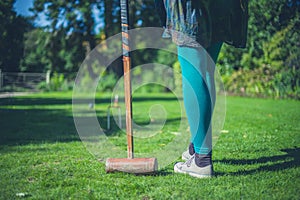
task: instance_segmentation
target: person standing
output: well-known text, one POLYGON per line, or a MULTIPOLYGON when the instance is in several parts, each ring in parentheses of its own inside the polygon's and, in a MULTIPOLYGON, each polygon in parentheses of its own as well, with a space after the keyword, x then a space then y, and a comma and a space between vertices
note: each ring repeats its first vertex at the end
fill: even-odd
POLYGON ((216 64, 221 47, 224 42, 237 48, 245 48, 247 36, 248 10, 248 0, 155 0, 156 9, 161 19, 162 25, 165 30, 162 37, 169 38, 177 45, 178 59, 181 66, 184 104, 191 132, 190 143, 187 151, 183 152, 182 157, 186 162, 179 162, 174 165, 174 169, 175 173, 183 173, 199 178, 210 177, 213 175, 212 152, 212 144, 211 121, 215 100, 215 95, 214 75, 215 67, 208 65, 208 54, 216 64))

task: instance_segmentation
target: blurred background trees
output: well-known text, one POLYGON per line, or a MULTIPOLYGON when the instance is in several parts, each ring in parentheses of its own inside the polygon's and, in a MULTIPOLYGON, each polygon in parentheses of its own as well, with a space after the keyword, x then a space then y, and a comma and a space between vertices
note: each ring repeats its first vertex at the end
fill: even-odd
POLYGON ((5 0, 0 2, 0 68, 4 71, 19 71, 20 62, 22 58, 23 54, 24 46, 24 35, 30 28, 30 24, 22 17, 17 15, 17 14, 13 9, 14 0, 5 0))
MULTIPOLYGON (((15 0, 5 0, 0 2, 0 69, 5 72, 21 71, 26 72, 45 72, 49 70, 54 73, 64 73, 65 78, 74 77, 86 55, 98 44, 113 35, 121 32, 119 0, 69 0, 65 1, 35 0, 31 9, 32 16, 28 17, 18 15, 14 9, 15 0), (47 23, 36 23, 41 16, 46 17, 47 23)), ((223 46, 217 66, 221 74, 228 93, 249 96, 255 96, 283 98, 300 98, 300 71, 299 67, 300 59, 300 0, 258 0, 249 0, 249 22, 248 41, 246 49, 236 49, 227 45, 223 46)), ((132 28, 160 26, 159 20, 152 0, 142 1, 130 1, 130 24, 132 28)), ((176 59, 173 55, 152 50, 139 50, 132 53, 133 66, 154 62, 177 66, 176 59)), ((122 75, 121 58, 113 63, 110 69, 114 75, 109 75, 110 79, 116 79, 122 75)), ((97 73, 90 69, 90 76, 96 77, 97 73)), ((110 80, 106 82, 115 83, 110 80)), ((108 89, 113 87, 107 85, 108 89)))
POLYGON ((299 98, 300 93, 299 89, 300 83, 300 30, 300 0, 275 0, 271 2, 267 0, 249 1, 249 14, 248 39, 247 48, 243 50, 235 49, 225 45, 221 53, 218 65, 223 76, 225 85, 228 92, 241 95, 254 96, 288 97, 299 98))

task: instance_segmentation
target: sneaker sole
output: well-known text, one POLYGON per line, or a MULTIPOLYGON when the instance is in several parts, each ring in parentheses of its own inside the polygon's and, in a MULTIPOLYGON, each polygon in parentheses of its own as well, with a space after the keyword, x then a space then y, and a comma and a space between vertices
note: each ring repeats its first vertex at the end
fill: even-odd
POLYGON ((210 178, 214 175, 209 175, 199 174, 192 172, 183 171, 174 166, 174 172, 177 173, 187 174, 193 177, 200 178, 210 178))

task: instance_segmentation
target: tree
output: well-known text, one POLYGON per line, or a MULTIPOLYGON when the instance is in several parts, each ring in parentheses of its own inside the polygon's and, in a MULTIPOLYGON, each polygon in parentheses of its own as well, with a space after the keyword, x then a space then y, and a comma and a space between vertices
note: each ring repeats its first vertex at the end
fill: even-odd
POLYGON ((43 67, 50 67, 51 71, 65 72, 76 72, 84 58, 86 51, 84 44, 88 44, 92 50, 96 44, 94 27, 95 25, 95 20, 93 12, 93 9, 100 9, 100 0, 75 0, 61 1, 39 0, 35 0, 32 11, 34 15, 33 19, 37 18, 41 13, 45 15, 50 24, 42 28, 48 32, 48 43, 45 47, 44 51, 47 51, 47 56, 50 62, 49 65, 43 67))
MULTIPOLYGON (((279 31, 283 30, 290 24, 292 20, 299 18, 300 5, 299 0, 274 0, 271 5, 269 0, 261 0, 259 1, 249 1, 249 14, 248 35, 247 48, 243 50, 233 48, 230 46, 224 45, 223 51, 221 53, 219 61, 220 66, 222 66, 224 71, 224 66, 226 71, 230 73, 234 70, 238 70, 240 68, 246 68, 253 69, 261 66, 261 59, 264 54, 265 43, 271 40, 274 35, 279 31)), ((295 26, 291 31, 298 29, 295 26)), ((289 55, 283 55, 284 59, 289 55)))
POLYGON ((253 92, 263 96, 288 97, 299 98, 300 88, 299 76, 300 72, 299 62, 300 60, 300 45, 299 41, 300 35, 299 29, 300 25, 300 0, 274 0, 271 5, 269 0, 261 0, 259 1, 249 1, 249 26, 247 48, 241 51, 225 45, 220 56, 219 65, 223 72, 225 85, 229 88, 230 92, 239 92, 239 85, 243 85, 244 91, 251 93, 253 92))
POLYGON ((23 55, 23 40, 24 40, 23 36, 26 31, 30 28, 30 24, 28 23, 26 19, 20 16, 17 16, 16 12, 13 10, 13 6, 16 0, 5 0, 0 2, 0 68, 4 71, 19 71, 19 64, 21 59, 23 55))
POLYGON ((51 69, 51 60, 50 60, 48 55, 48 51, 45 51, 50 42, 50 33, 45 32, 45 31, 40 28, 37 28, 25 33, 24 56, 21 63, 20 70, 24 72, 28 71, 29 72, 46 72, 46 71, 51 69))
POLYGON ((118 0, 108 0, 104 1, 104 16, 103 14, 104 22, 104 29, 103 31, 105 35, 104 39, 105 39, 116 34, 120 33, 121 29, 120 14, 120 1, 118 0))
MULTIPOLYGON (((130 29, 138 28, 143 27, 149 27, 160 26, 159 18, 156 14, 154 6, 154 1, 143 1, 139 0, 137 1, 129 1, 128 10, 129 8, 129 25, 130 29)), ((99 38, 106 39, 116 34, 121 33, 121 28, 120 5, 120 0, 104 0, 104 13, 103 17, 105 23, 103 32, 101 32, 99 38)), ((132 63, 132 67, 143 64, 151 62, 157 57, 157 51, 151 50, 142 49, 132 52, 131 51, 132 63)), ((121 57, 111 64, 110 69, 115 72, 119 76, 123 76, 122 59, 121 57)), ((147 40, 147 38, 144 39, 147 40)), ((133 40, 130 41, 133 42, 133 40)))

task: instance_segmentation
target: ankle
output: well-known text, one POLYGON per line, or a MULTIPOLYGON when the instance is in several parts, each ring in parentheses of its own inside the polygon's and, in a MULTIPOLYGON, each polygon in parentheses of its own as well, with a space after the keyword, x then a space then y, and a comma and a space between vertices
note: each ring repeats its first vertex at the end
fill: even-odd
POLYGON ((212 158, 211 153, 207 154, 201 154, 195 153, 195 162, 198 167, 205 167, 212 164, 212 158))
POLYGON ((195 153, 195 151, 193 143, 190 143, 189 148, 189 153, 190 155, 194 155, 195 153))

